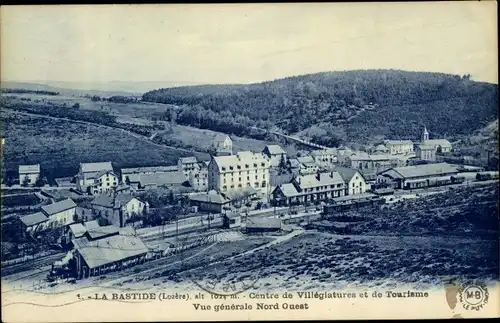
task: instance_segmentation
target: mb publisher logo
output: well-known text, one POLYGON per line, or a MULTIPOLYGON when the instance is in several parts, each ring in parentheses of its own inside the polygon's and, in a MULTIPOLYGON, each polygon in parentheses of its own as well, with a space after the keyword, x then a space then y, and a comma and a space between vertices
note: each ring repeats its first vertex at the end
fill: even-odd
POLYGON ((483 308, 488 301, 489 295, 488 290, 485 284, 478 283, 480 284, 474 284, 464 285, 459 289, 460 295, 460 300, 463 306, 467 310, 474 310, 478 311, 483 308))

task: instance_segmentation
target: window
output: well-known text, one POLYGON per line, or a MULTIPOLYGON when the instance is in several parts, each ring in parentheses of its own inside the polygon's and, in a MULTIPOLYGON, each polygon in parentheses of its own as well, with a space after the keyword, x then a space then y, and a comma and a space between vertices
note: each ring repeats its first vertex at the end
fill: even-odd
POLYGON ((238 183, 238 187, 241 188, 242 186, 241 182, 239 185, 238 183))
POLYGON ((266 181, 262 182, 262 186, 263 188, 266 187, 266 182, 264 182, 266 181))
POLYGON ((352 183, 352 187, 355 187, 355 183, 352 183))
POLYGON ((254 187, 259 187, 259 182, 255 182, 254 185, 254 187))
POLYGON ((227 186, 225 184, 223 187, 223 190, 226 190, 227 188, 227 186))
POLYGON ((221 167, 222 171, 226 171, 226 168, 225 167, 221 167))
POLYGON ((238 181, 241 182, 241 177, 240 178, 239 176, 238 181))
POLYGON ((232 170, 233 170, 233 166, 230 166, 229 169, 232 170))
POLYGON ((233 189, 234 187, 234 185, 231 185, 230 188, 233 189))
POLYGON ((334 188, 336 186, 334 185, 330 185, 330 188, 334 188))
POLYGON ((265 167, 265 163, 261 163, 261 166, 264 167, 265 167))
POLYGON ((250 183, 248 181, 246 185, 248 186, 246 187, 251 187, 250 183))
POLYGON ((245 164, 245 168, 249 168, 249 165, 247 164, 245 164))
POLYGON ((226 179, 224 178, 223 182, 226 183, 226 179))
POLYGON ((258 179, 258 175, 255 175, 255 179, 257 180, 258 179))
POLYGON ((241 169, 241 165, 237 165, 237 169, 241 169))
POLYGON ((265 174, 261 177, 264 179, 265 179, 265 174))
POLYGON ((250 180, 250 176, 247 176, 247 180, 250 180))
POLYGON ((337 188, 341 188, 342 186, 342 184, 337 184, 337 188))
POLYGON ((253 165, 254 168, 257 168, 258 166, 255 162, 253 165))

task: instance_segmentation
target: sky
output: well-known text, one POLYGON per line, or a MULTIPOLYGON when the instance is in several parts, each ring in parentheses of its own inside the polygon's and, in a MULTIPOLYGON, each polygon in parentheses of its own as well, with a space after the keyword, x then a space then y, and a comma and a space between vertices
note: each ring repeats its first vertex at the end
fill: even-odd
POLYGON ((251 83, 296 75, 327 71, 388 68, 418 71, 428 71, 471 75, 474 80, 498 83, 497 66, 497 17, 496 2, 476 2, 370 3, 263 4, 183 5, 96 5, 74 6, 1 6, 1 79, 5 81, 127 82, 160 81, 194 83, 251 83))

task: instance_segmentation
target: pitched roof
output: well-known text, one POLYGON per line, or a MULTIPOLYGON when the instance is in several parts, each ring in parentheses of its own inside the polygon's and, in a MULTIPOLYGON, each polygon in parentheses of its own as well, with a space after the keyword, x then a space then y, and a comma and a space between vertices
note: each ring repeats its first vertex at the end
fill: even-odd
POLYGON ((281 146, 277 145, 266 145, 265 148, 271 155, 286 154, 286 153, 281 146))
POLYGON ((424 150, 434 150, 436 149, 435 146, 427 144, 422 144, 418 145, 417 149, 424 150))
POLYGON ((122 175, 129 174, 149 173, 164 172, 177 171, 178 167, 179 166, 175 165, 173 166, 158 166, 146 167, 126 168, 122 168, 121 171, 122 175))
POLYGON ((100 226, 97 220, 91 220, 93 221, 88 221, 84 223, 85 228, 88 230, 92 230, 92 229, 100 227, 100 226))
POLYGON ((398 159, 398 157, 393 155, 385 154, 375 154, 371 155, 364 153, 362 154, 356 154, 349 157, 352 161, 381 161, 394 160, 398 159))
POLYGON ((408 144, 412 145, 414 143, 410 140, 385 140, 384 142, 386 146, 389 145, 389 146, 396 145, 408 144))
POLYGON ((181 164, 185 164, 196 163, 198 162, 196 157, 192 156, 188 157, 182 157, 179 159, 181 163, 181 164))
POLYGON ((78 238, 84 235, 87 230, 83 224, 79 223, 76 223, 69 225, 69 229, 73 234, 75 238, 78 238))
POLYGON ((299 185, 301 189, 314 187, 327 185, 340 184, 344 184, 344 180, 338 172, 330 172, 326 173, 319 173, 319 181, 317 177, 317 174, 303 175, 299 177, 296 181, 299 185))
POLYGON ((281 223, 282 223, 281 219, 277 218, 247 218, 246 227, 249 228, 261 228, 265 229, 270 228, 278 229, 281 228, 281 223))
POLYGON ((436 164, 429 164, 410 166, 402 167, 398 167, 382 172, 383 173, 392 170, 399 174, 403 178, 409 178, 425 176, 436 176, 441 174, 454 173, 458 173, 457 167, 446 163, 440 163, 436 164))
POLYGON ((115 205, 113 196, 106 194, 105 194, 97 196, 93 201, 92 199, 91 205, 95 205, 104 207, 109 208, 113 207, 115 205))
POLYGON ((96 178, 98 178, 102 176, 107 174, 111 174, 116 177, 118 176, 113 172, 115 171, 109 170, 103 170, 96 173, 96 178))
POLYGON ((205 202, 219 204, 225 204, 230 202, 231 200, 225 196, 216 192, 212 190, 212 191, 205 193, 200 193, 194 194, 189 196, 190 200, 195 201, 201 202, 205 202))
POLYGON ((364 177, 364 175, 356 169, 349 168, 345 167, 337 167, 336 166, 335 171, 339 173, 343 180, 347 183, 358 173, 363 177, 364 177))
POLYGON ((55 214, 59 213, 72 208, 76 208, 76 203, 75 205, 74 201, 70 198, 54 203, 53 203, 49 205, 42 206, 42 211, 49 215, 49 216, 55 214))
POLYGON ((451 148, 452 145, 451 144, 447 139, 431 139, 423 142, 423 144, 428 145, 436 146, 447 147, 451 148))
POLYGON ((158 173, 148 174, 128 174, 126 175, 131 183, 139 183, 144 186, 149 185, 155 185, 159 186, 166 185, 172 185, 181 184, 187 180, 184 174, 177 170, 175 171, 158 173))
POLYGON ((107 226, 102 226, 94 228, 87 230, 89 237, 94 240, 99 239, 103 237, 119 233, 120 229, 119 227, 113 225, 109 225, 107 226))
POLYGON ((311 153, 312 156, 332 155, 336 155, 338 152, 336 148, 326 148, 328 149, 316 150, 312 152, 311 153))
POLYGON ((238 213, 234 212, 229 212, 224 215, 224 216, 230 219, 241 217, 242 216, 238 213))
POLYGON ((40 212, 37 212, 32 214, 26 215, 20 218, 21 222, 28 227, 31 226, 47 221, 48 219, 44 214, 40 212))
POLYGON ((389 149, 384 145, 380 144, 375 147, 375 151, 386 151, 389 149))
POLYGON ((300 163, 298 159, 294 158, 290 159, 289 159, 291 167, 293 168, 297 168, 300 167, 300 163))
POLYGON ((96 172, 102 171, 105 170, 113 171, 113 168, 111 162, 100 162, 96 163, 81 163, 81 169, 83 173, 96 172))
POLYGON ((166 185, 176 185, 184 183, 187 179, 183 173, 178 171, 173 172, 153 174, 145 174, 139 176, 139 181, 143 186, 148 185, 155 185, 159 186, 166 185))
POLYGON ((92 205, 96 205, 104 207, 110 208, 114 206, 118 206, 120 202, 122 206, 126 204, 130 201, 135 198, 137 199, 137 198, 129 194, 123 193, 125 194, 118 194, 115 196, 106 194, 98 196, 91 202, 92 205))
POLYGON ((228 137, 231 140, 229 136, 225 134, 218 133, 218 135, 217 133, 214 139, 215 142, 224 142, 228 137))
POLYGON ((38 164, 34 164, 36 165, 19 165, 19 174, 28 174, 32 173, 35 174, 40 173, 40 165, 38 164))
POLYGON ((223 156, 216 156, 212 159, 215 163, 220 171, 229 171, 231 167, 235 168, 232 170, 238 170, 238 165, 242 171, 246 169, 245 165, 252 165, 250 168, 254 168, 253 167, 253 164, 257 164, 258 167, 264 167, 259 164, 264 163, 265 167, 269 167, 269 160, 264 154, 260 153, 256 153, 249 151, 242 151, 244 152, 239 152, 235 155, 223 156))
POLYGON ((72 240, 73 244, 90 268, 95 268, 110 263, 145 254, 148 252, 148 249, 142 240, 136 236, 124 235, 114 235, 114 236, 92 241, 90 241, 84 237, 72 240))
POLYGON ((300 194, 297 190, 294 184, 290 183, 285 183, 287 184, 283 184, 280 186, 278 186, 278 189, 280 189, 284 196, 288 197, 292 197, 300 195, 300 194))
POLYGON ((297 157, 297 160, 302 164, 315 164, 315 161, 313 157, 311 156, 300 156, 302 157, 297 157))

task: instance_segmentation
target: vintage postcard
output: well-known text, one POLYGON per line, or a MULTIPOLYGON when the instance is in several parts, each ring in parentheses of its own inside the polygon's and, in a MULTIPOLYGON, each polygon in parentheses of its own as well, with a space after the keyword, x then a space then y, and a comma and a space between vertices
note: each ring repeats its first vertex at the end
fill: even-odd
POLYGON ((497 2, 456 2, 368 3, 101 5, 2 6, 1 11, 1 312, 3 322, 70 322, 406 319, 499 317, 499 201, 497 2))

